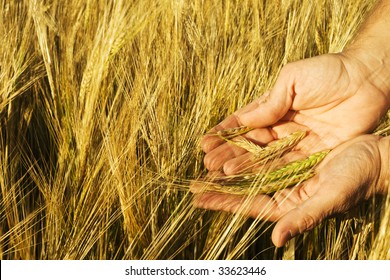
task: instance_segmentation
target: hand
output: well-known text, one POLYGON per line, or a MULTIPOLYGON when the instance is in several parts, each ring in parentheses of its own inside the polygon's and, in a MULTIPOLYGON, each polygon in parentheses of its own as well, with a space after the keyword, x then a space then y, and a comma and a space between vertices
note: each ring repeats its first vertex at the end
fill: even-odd
POLYGON ((387 193, 385 181, 388 177, 389 151, 389 140, 371 135, 364 135, 341 145, 331 152, 319 166, 314 177, 293 188, 283 190, 275 193, 272 197, 267 195, 259 195, 252 198, 228 194, 214 193, 202 193, 202 185, 193 185, 191 191, 195 193, 194 206, 207 209, 241 213, 256 218, 277 222, 272 234, 272 241, 277 247, 282 246, 291 238, 313 228, 326 218, 334 214, 345 212, 363 200, 367 199, 375 193, 387 193))
MULTIPOLYGON (((239 110, 216 126, 213 131, 240 126, 248 126, 256 129, 246 134, 247 138, 258 144, 265 145, 274 140, 285 136, 297 130, 309 130, 308 136, 297 145, 293 152, 288 154, 285 161, 289 161, 305 157, 317 151, 332 148, 359 135, 372 131, 386 112, 390 104, 388 98, 379 85, 374 84, 375 79, 362 62, 347 54, 328 54, 288 64, 282 70, 273 89, 254 102, 239 110)), ((206 154, 204 161, 206 168, 211 171, 223 169, 224 173, 228 175, 237 173, 245 169, 251 164, 250 155, 242 149, 223 142, 217 136, 205 136, 202 142, 202 147, 206 154)))

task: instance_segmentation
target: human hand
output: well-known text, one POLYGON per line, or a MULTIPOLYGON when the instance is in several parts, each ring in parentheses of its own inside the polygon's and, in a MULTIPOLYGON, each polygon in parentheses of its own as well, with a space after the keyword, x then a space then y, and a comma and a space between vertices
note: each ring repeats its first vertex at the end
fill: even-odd
POLYGON ((295 187, 276 192, 272 196, 264 195, 258 195, 254 197, 247 197, 222 193, 210 192, 202 192, 202 186, 198 184, 192 186, 192 190, 195 194, 194 201, 194 207, 232 212, 236 212, 256 218, 272 221, 277 221, 272 234, 272 241, 278 247, 283 246, 287 241, 295 236, 313 228, 329 216, 347 211, 361 201, 369 198, 375 193, 383 194, 388 191, 389 167, 389 157, 390 139, 371 135, 363 135, 347 142, 334 149, 317 168, 315 176, 295 187))
MULTIPOLYGON (((309 130, 308 135, 290 153, 285 156, 285 161, 300 159, 318 151, 333 148, 339 144, 362 134, 372 131, 386 112, 390 103, 388 97, 380 86, 374 83, 375 79, 367 69, 364 64, 349 54, 329 54, 311 58, 288 64, 282 70, 272 90, 252 103, 234 113, 219 124, 212 131, 216 131, 239 126, 247 126, 256 128, 244 136, 250 140, 261 145, 266 145, 272 141, 283 137, 297 130, 309 130)), ((202 141, 202 148, 206 153, 204 161, 206 168, 211 171, 223 169, 226 175, 235 174, 247 168, 252 164, 250 154, 242 149, 224 142, 216 136, 206 135, 202 141)))

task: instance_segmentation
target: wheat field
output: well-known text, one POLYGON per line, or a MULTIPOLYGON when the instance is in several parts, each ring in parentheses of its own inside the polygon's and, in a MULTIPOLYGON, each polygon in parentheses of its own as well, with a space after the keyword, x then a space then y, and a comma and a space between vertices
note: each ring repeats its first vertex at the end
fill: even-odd
MULTIPOLYGON (((314 6, 311 1, 285 0, 260 1, 154 0, 67 0, 0 0, 0 259, 365 259, 390 259, 390 199, 376 197, 345 214, 327 220, 313 230, 289 242, 282 248, 275 248, 270 241, 272 223, 231 214, 196 209, 192 205, 192 194, 184 188, 176 188, 177 182, 185 183, 204 175, 203 154, 198 144, 203 134, 227 116, 271 88, 282 66, 289 62, 329 52, 339 52, 353 37, 375 1, 371 0, 318 0, 314 6)), ((378 134, 386 135, 390 128, 389 120, 384 120, 377 130, 378 134)))

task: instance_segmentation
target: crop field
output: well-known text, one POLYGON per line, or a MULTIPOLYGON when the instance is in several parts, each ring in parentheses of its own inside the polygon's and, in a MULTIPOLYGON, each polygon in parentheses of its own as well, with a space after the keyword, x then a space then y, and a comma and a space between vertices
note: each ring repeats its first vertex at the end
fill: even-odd
MULTIPOLYGON (((204 166, 200 140, 209 130, 234 111, 260 96, 272 87, 282 67, 290 62, 322 54, 339 52, 351 41, 374 4, 375 0, 323 0, 315 1, 285 0, 228 0, 224 1, 192 0, 66 0, 0 0, 0 259, 294 259, 390 259, 390 197, 375 197, 350 211, 327 220, 312 230, 290 241, 283 248, 275 248, 270 239, 273 223, 240 215, 195 208, 192 203, 191 182, 204 177, 207 171, 204 166)), ((386 136, 390 128, 390 121, 385 118, 374 133, 386 136)))

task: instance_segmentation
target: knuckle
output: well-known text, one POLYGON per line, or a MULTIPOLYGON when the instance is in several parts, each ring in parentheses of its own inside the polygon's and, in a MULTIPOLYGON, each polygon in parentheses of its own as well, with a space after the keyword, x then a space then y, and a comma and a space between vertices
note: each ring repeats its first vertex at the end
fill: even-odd
POLYGON ((210 154, 206 154, 203 161, 206 168, 210 171, 215 171, 219 170, 221 171, 225 163, 225 159, 220 156, 221 155, 216 155, 212 153, 210 154))
POLYGON ((308 193, 305 187, 302 187, 298 189, 298 196, 300 200, 300 201, 304 201, 310 198, 311 197, 308 193))
POLYGON ((312 229, 320 222, 320 220, 309 213, 303 213, 302 217, 299 223, 298 224, 298 229, 300 233, 303 233, 312 229))

